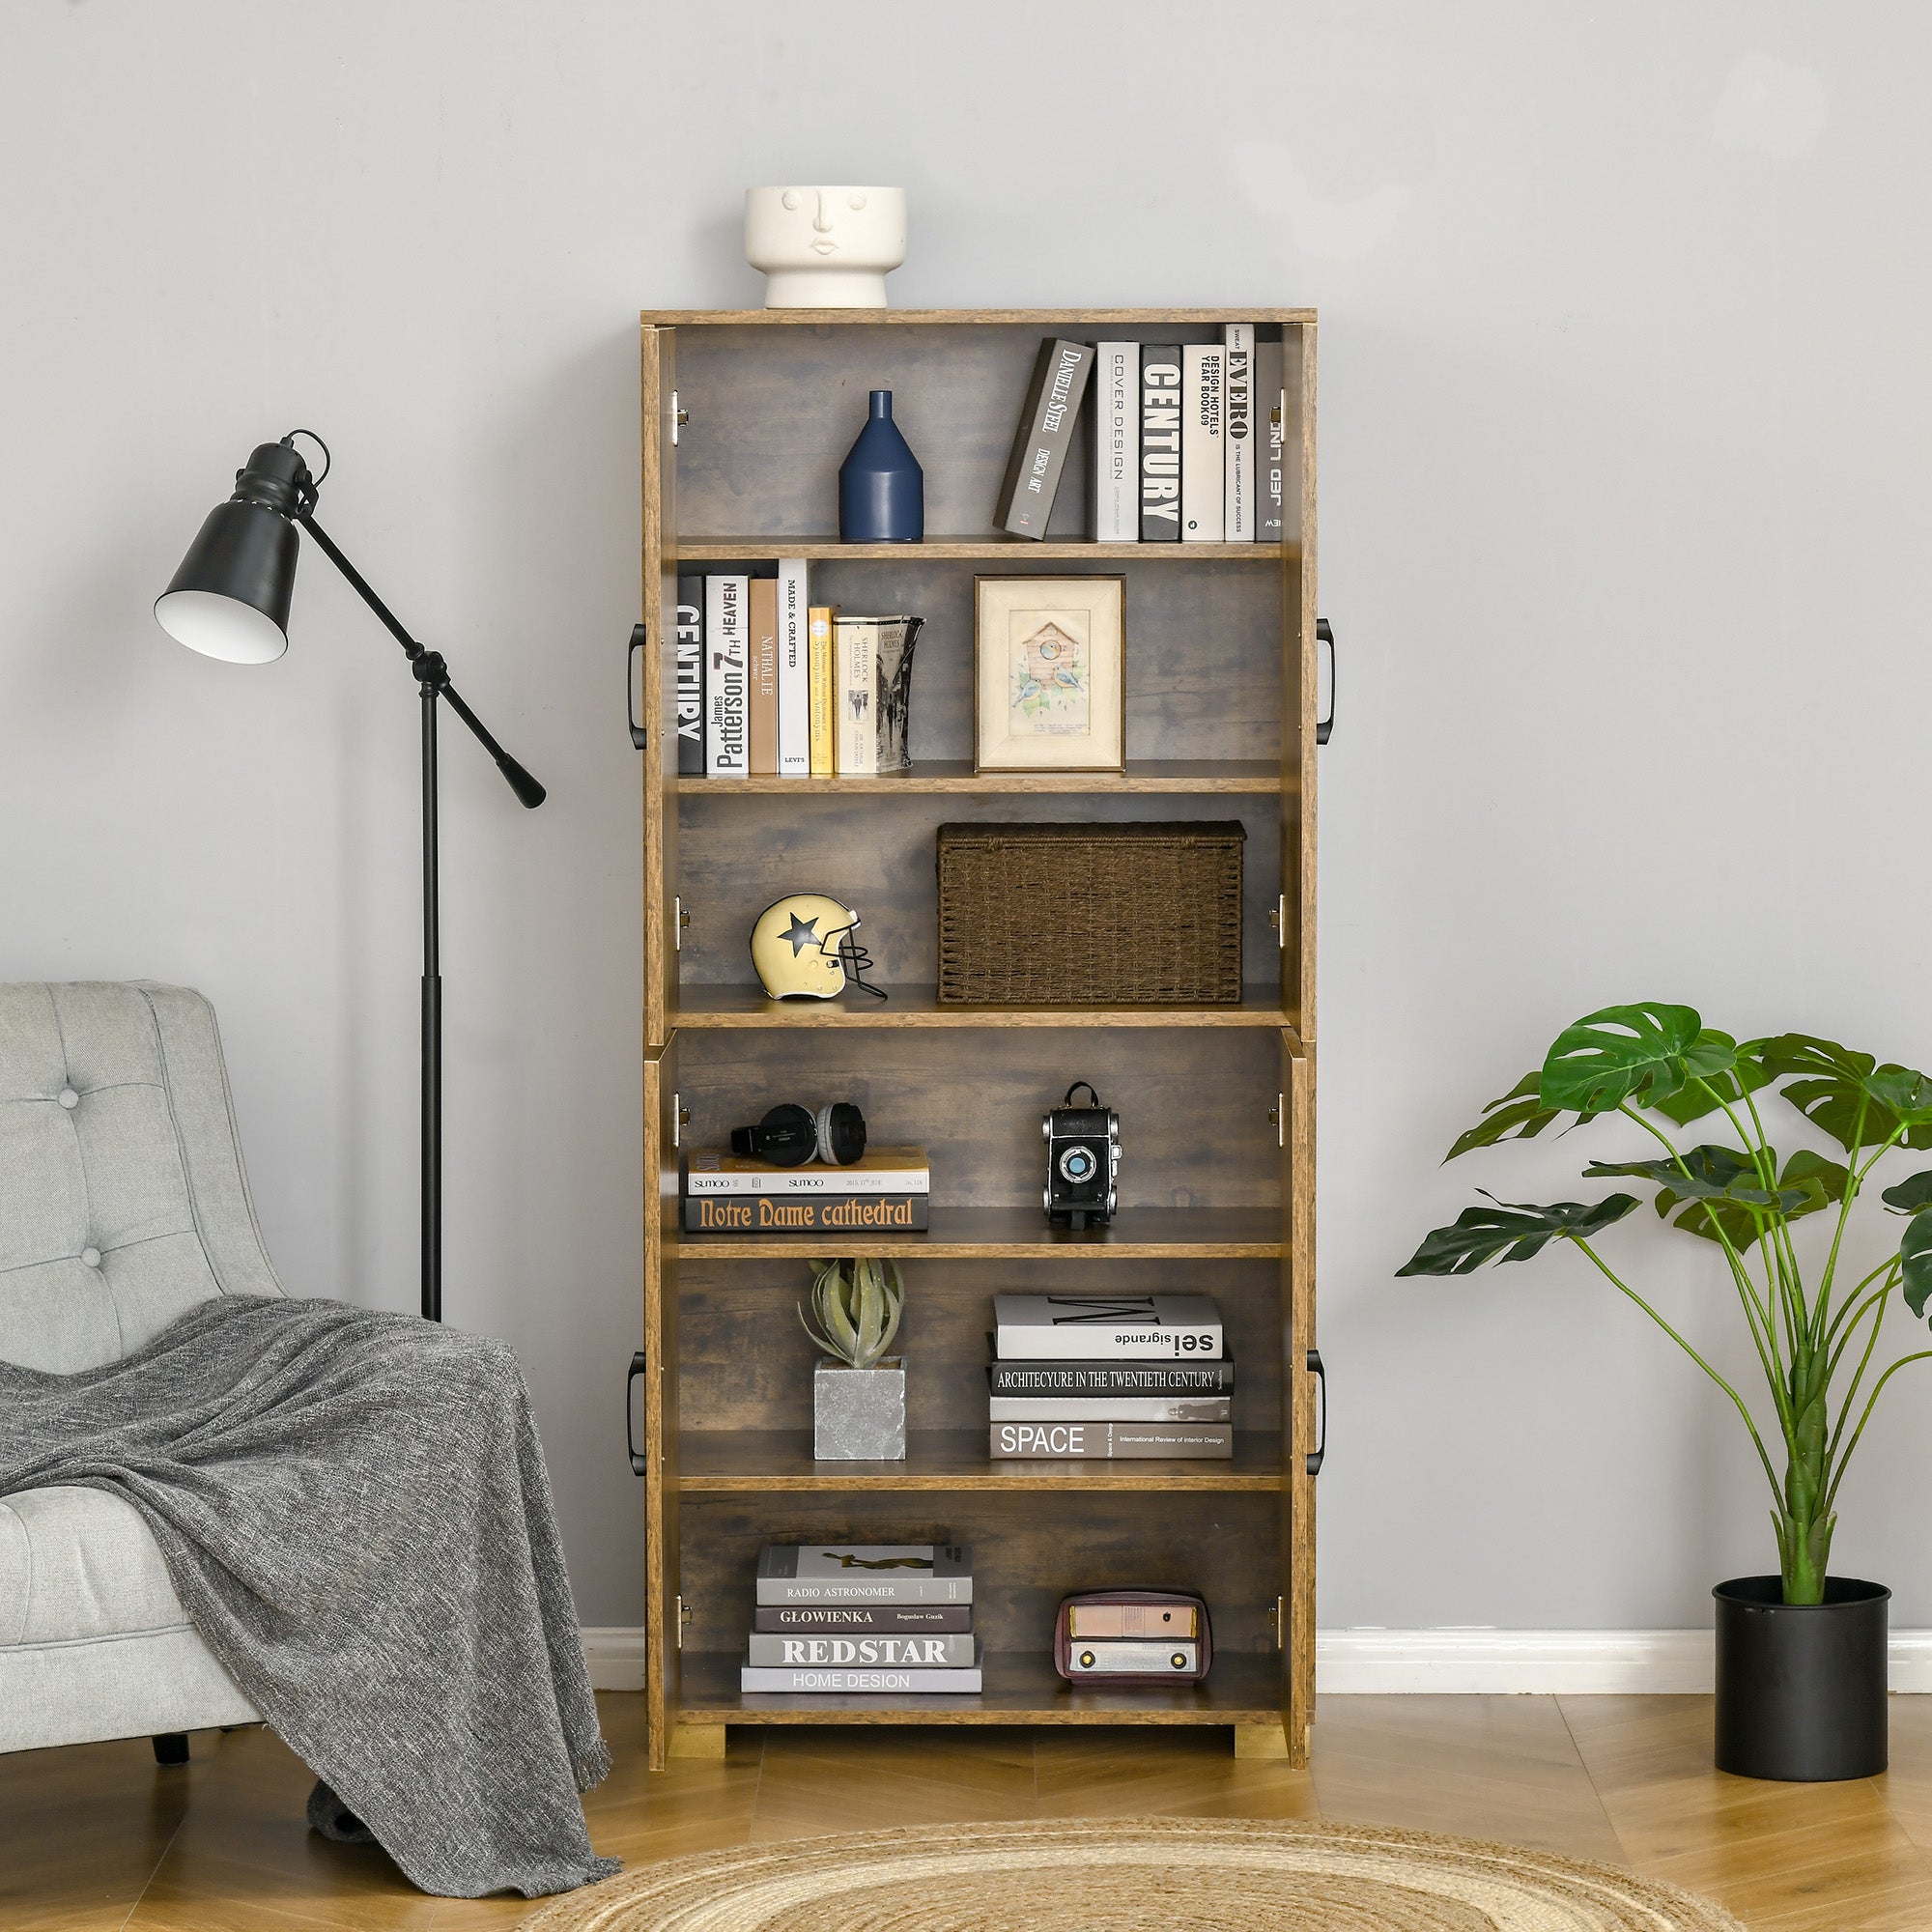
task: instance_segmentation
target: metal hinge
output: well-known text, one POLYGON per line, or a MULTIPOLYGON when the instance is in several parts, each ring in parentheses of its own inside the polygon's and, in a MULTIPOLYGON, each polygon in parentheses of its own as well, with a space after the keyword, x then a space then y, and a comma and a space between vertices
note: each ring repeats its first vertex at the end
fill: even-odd
POLYGON ((1274 1635, 1274 1643, 1277 1651, 1284 1649, 1285 1599, 1278 1596, 1273 1609, 1267 1613, 1267 1619, 1274 1635))
POLYGON ((1268 916, 1269 923, 1276 929, 1278 949, 1285 949, 1286 927, 1286 897, 1284 894, 1278 895, 1276 908, 1271 911, 1268 916))
POLYGON ((1277 1128, 1277 1147, 1285 1147, 1285 1094, 1278 1091, 1276 1106, 1268 1111, 1268 1119, 1277 1128))
POLYGON ((678 443, 680 427, 689 421, 688 412, 683 412, 679 405, 678 392, 674 389, 671 395, 671 441, 675 447, 678 443))
POLYGON ((685 1626, 692 1613, 680 1595, 675 1598, 676 1617, 675 1647, 681 1652, 685 1626))
POLYGON ((690 916, 682 909, 681 896, 674 896, 673 944, 674 951, 681 951, 681 936, 683 928, 690 924, 690 916))
POLYGON ((689 1111, 681 1108, 681 1095, 674 1092, 671 1113, 672 1135, 674 1151, 681 1146, 681 1125, 689 1122, 691 1116, 689 1111))

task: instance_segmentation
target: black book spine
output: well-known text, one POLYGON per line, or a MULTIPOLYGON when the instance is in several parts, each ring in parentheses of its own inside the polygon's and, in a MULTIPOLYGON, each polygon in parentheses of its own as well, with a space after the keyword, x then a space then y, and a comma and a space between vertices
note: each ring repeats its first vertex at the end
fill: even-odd
POLYGON ((1284 348, 1281 342, 1257 342, 1254 354, 1254 399, 1257 522, 1254 534, 1258 542, 1276 543, 1284 540, 1284 429, 1286 414, 1283 388, 1284 348))
POLYGON ((921 1232, 928 1228, 928 1196, 923 1193, 809 1196, 722 1195, 686 1196, 681 1225, 687 1232, 710 1234, 756 1234, 824 1232, 921 1232))
POLYGON ((990 1394, 1008 1396, 1151 1396, 1219 1395, 1233 1391, 1236 1368, 1232 1360, 1137 1363, 1027 1362, 994 1361, 988 1367, 990 1394))
POLYGON ((1181 436, 1181 355, 1178 345, 1143 345, 1141 360, 1140 515, 1142 541, 1180 541, 1181 436))
POLYGON ((679 775, 704 775, 705 768, 703 722, 704 706, 703 629, 704 581, 701 575, 679 577, 676 639, 676 709, 679 775))
POLYGON ((1036 540, 1043 539, 1064 470, 1075 422, 1095 354, 1090 345, 1053 338, 1041 343, 994 515, 999 528, 1036 540))

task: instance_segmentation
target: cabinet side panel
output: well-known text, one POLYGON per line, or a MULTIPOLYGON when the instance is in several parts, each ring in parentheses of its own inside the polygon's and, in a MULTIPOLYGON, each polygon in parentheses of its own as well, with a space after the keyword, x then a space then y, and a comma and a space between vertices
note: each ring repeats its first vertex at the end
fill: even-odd
POLYGON ((678 1307, 674 1224, 677 1208, 677 1053, 674 1039, 658 1052, 646 1051, 643 1066, 644 1179, 644 1302, 645 1372, 646 1646, 647 1733, 651 1769, 665 1768, 677 1711, 680 1577, 677 1467, 678 1307))
POLYGON ((1308 1472, 1308 1457, 1316 1445, 1316 1383, 1307 1367, 1308 1352, 1316 1348, 1314 1088, 1312 1061, 1293 1051, 1293 1041, 1284 1036, 1283 1064, 1287 1116, 1282 1184, 1289 1224, 1283 1264, 1285 1445, 1287 1486, 1285 1490, 1283 1662, 1284 1716, 1293 1761, 1305 1763, 1314 1710, 1316 1586, 1315 1480, 1308 1472))
POLYGON ((675 330, 644 327, 641 357, 642 611, 646 636, 640 699, 647 741, 642 753, 644 892, 644 1037, 648 1046, 662 1045, 668 1037, 676 1013, 676 703, 675 407, 675 330))
POLYGON ((1318 639, 1316 326, 1310 322, 1284 332, 1293 440, 1284 460, 1298 456, 1298 552, 1285 563, 1284 626, 1293 636, 1288 660, 1290 678, 1283 695, 1284 756, 1292 761, 1296 808, 1292 825, 1285 814, 1283 829, 1284 872, 1293 871, 1289 903, 1294 933, 1292 955, 1284 960, 1284 977, 1298 975, 1298 993, 1289 993, 1288 1004, 1297 1013, 1300 1037, 1311 1050, 1317 1041, 1317 750, 1318 682, 1321 650, 1318 639), (1287 727, 1290 719, 1298 720, 1298 731, 1287 727))

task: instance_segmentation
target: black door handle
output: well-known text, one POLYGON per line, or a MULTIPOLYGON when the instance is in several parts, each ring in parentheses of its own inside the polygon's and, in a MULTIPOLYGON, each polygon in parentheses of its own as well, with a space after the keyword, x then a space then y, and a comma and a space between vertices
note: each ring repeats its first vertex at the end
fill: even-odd
POLYGON ((636 1378, 646 1370, 647 1355, 640 1350, 634 1353, 626 1380, 625 1400, 626 1411, 626 1436, 630 1462, 634 1474, 641 1476, 647 1473, 648 1460, 638 1453, 634 1438, 632 1391, 636 1378))
POLYGON ((1327 646, 1330 675, 1329 705, 1326 717, 1318 721, 1316 727, 1317 745, 1324 745, 1330 741, 1335 719, 1337 666, 1335 639, 1332 627, 1326 618, 1318 618, 1316 633, 1318 641, 1327 646))
POLYGON ((633 626, 627 649, 625 671, 627 720, 632 743, 637 750, 643 751, 647 744, 647 729, 637 721, 632 683, 637 654, 645 644, 647 638, 646 626, 640 622, 633 626))
POLYGON ((1306 1365, 1308 1371, 1318 1378, 1320 1400, 1319 1436, 1317 1446, 1306 1456, 1306 1473, 1311 1478, 1320 1474, 1325 1455, 1326 1420, 1326 1398, 1325 1370, 1319 1349, 1307 1350, 1306 1365))

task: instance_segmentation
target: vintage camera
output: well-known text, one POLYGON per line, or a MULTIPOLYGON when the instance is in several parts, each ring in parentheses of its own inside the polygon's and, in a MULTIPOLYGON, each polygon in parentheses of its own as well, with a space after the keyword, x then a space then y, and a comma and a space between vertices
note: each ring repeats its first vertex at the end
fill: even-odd
POLYGON ((1121 1157, 1118 1116, 1105 1107, 1090 1082, 1077 1082, 1068 1089, 1063 1103, 1042 1117, 1042 1134, 1047 1146, 1047 1179, 1042 1200, 1050 1223, 1076 1231, 1110 1220, 1117 1207, 1117 1179, 1121 1157), (1090 1094, 1091 1105, 1073 1106, 1073 1095, 1084 1088, 1090 1094))

